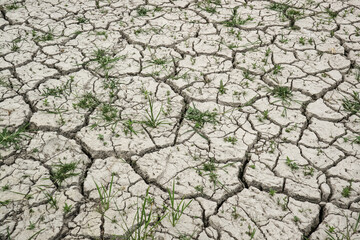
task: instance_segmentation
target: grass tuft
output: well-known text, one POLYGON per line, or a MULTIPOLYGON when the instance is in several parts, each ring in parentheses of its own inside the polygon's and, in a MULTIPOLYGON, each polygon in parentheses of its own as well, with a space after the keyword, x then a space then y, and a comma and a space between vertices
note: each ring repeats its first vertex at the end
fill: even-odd
POLYGON ((204 112, 202 112, 193 105, 193 107, 189 107, 189 109, 187 110, 185 118, 188 120, 195 122, 195 128, 198 129, 202 128, 203 127, 205 123, 210 123, 215 124, 217 123, 216 116, 217 118, 217 113, 215 112, 209 112, 208 110, 204 112))
POLYGON ((53 168, 56 170, 51 171, 51 175, 50 179, 54 182, 59 186, 61 186, 62 182, 66 180, 68 178, 79 175, 79 173, 75 173, 74 171, 75 171, 78 164, 77 162, 66 163, 62 163, 61 160, 59 163, 53 166, 53 168))
POLYGON ((162 111, 162 106, 157 114, 154 113, 153 99, 150 97, 148 97, 149 107, 149 109, 146 109, 147 116, 145 116, 146 120, 142 122, 146 125, 150 127, 155 128, 161 125, 168 124, 168 123, 161 119, 160 116, 160 115, 162 111))
POLYGON ((1 133, 0 131, 0 144, 3 148, 7 148, 13 146, 18 147, 18 145, 24 137, 29 137, 24 133, 26 130, 28 126, 28 124, 25 124, 14 131, 10 131, 6 128, 3 129, 1 133))
POLYGON ((349 112, 353 114, 359 113, 360 111, 360 96, 359 92, 355 92, 354 90, 352 97, 352 99, 348 99, 348 98, 343 99, 343 101, 342 105, 345 110, 345 111, 349 112))

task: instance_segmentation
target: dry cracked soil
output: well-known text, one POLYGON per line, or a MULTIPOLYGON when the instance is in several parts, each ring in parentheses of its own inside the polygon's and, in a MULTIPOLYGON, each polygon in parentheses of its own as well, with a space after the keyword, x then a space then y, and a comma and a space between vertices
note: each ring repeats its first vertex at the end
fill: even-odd
POLYGON ((360 240, 360 0, 352 0, 60 0, 0 0, 0 240, 51 239, 121 239, 142 240, 192 239, 325 240, 360 240))

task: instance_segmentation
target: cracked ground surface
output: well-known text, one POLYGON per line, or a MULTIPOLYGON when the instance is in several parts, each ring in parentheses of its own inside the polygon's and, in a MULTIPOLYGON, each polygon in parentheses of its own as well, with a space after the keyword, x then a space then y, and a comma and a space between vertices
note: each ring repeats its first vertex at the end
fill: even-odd
POLYGON ((225 0, 28 0, 17 1, 0 0, 0 229, 0 239, 144 239, 146 231, 156 239, 275 239, 342 239, 343 234, 350 239, 360 239, 358 227, 360 205, 360 2, 356 0, 291 0, 287 1, 225 0), (176 225, 171 220, 173 210, 168 190, 174 194, 175 203, 189 203, 176 225), (136 217, 142 203, 151 223, 149 228, 137 227, 136 217))

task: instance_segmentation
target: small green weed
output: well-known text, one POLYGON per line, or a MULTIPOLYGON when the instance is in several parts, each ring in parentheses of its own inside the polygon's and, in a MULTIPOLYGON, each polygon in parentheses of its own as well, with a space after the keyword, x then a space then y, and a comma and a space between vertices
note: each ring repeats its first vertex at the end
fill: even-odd
POLYGON ((137 10, 138 17, 139 16, 147 16, 148 12, 150 11, 144 7, 139 7, 137 10))
POLYGON ((94 181, 100 199, 100 203, 97 210, 100 214, 104 215, 106 211, 110 208, 110 203, 113 197, 114 197, 114 193, 112 192, 113 180, 114 176, 113 174, 108 188, 106 187, 102 184, 100 186, 94 181))
POLYGON ((352 143, 359 144, 360 144, 360 136, 356 136, 352 141, 351 143, 354 144, 352 143))
POLYGON ((120 57, 112 57, 106 50, 102 49, 97 49, 93 54, 95 58, 94 58, 89 61, 95 61, 99 64, 99 68, 105 71, 106 75, 107 74, 109 70, 113 68, 113 63, 116 62, 122 58, 120 57))
POLYGON ((343 188, 342 193, 341 193, 343 197, 348 198, 350 197, 350 195, 352 188, 352 182, 350 179, 349 184, 349 185, 343 188))
POLYGON ((360 67, 357 67, 356 71, 355 69, 355 78, 359 83, 360 81, 360 67))
POLYGON ((343 101, 342 105, 345 110, 345 111, 349 112, 353 114, 359 113, 360 111, 360 96, 359 92, 355 92, 354 90, 352 97, 352 99, 348 99, 348 98, 343 99, 343 101))
POLYGON ((282 12, 286 11, 289 7, 289 5, 281 3, 272 2, 268 7, 270 10, 279 11, 277 12, 282 12))
POLYGON ((25 124, 14 131, 10 131, 6 128, 3 129, 1 133, 0 131, 0 144, 3 148, 7 148, 13 146, 17 147, 18 149, 18 145, 24 137, 29 137, 29 136, 25 134, 25 132, 28 126, 28 124, 25 124))
POLYGON ((169 217, 171 223, 174 228, 182 216, 182 215, 185 210, 190 204, 193 201, 191 200, 188 202, 186 204, 183 197, 180 202, 181 203, 175 204, 175 182, 174 180, 172 190, 168 189, 168 191, 170 202, 170 212, 171 210, 169 217))
POLYGON ((123 128, 124 126, 123 130, 125 134, 125 135, 132 134, 130 135, 134 134, 137 135, 137 132, 135 130, 133 125, 135 124, 133 123, 137 123, 136 122, 130 119, 126 120, 123 124, 123 128))
POLYGON ((71 92, 71 84, 74 80, 74 77, 70 77, 70 78, 65 84, 65 85, 58 87, 60 86, 57 86, 53 88, 47 88, 42 92, 41 96, 49 97, 48 96, 60 97, 64 95, 69 95, 71 92))
POLYGON ((234 136, 235 137, 229 136, 227 137, 225 137, 224 140, 226 142, 228 142, 232 144, 233 145, 235 145, 237 141, 236 137, 234 136))
POLYGON ((51 177, 49 178, 60 187, 62 183, 63 182, 68 178, 79 175, 79 173, 75 173, 76 168, 78 164, 77 162, 66 163, 62 163, 60 160, 59 163, 54 165, 53 164, 53 169, 55 169, 50 172, 51 177))
POLYGON ((259 122, 264 122, 264 120, 268 120, 269 118, 269 110, 263 110, 265 111, 261 112, 261 115, 257 115, 257 120, 258 118, 259 122))
POLYGON ((46 32, 42 35, 40 36, 35 36, 34 39, 35 42, 41 42, 50 41, 54 40, 54 35, 53 30, 49 28, 48 32, 46 32))
POLYGON ((344 216, 346 217, 346 229, 342 231, 341 230, 336 228, 333 226, 325 225, 329 228, 326 230, 325 231, 328 236, 328 238, 326 239, 333 240, 354 240, 359 239, 352 236, 357 233, 358 233, 359 229, 360 217, 360 212, 355 223, 351 225, 349 222, 349 220, 348 216, 344 216))
POLYGON ((295 223, 300 222, 300 218, 296 216, 294 216, 293 220, 295 223))
POLYGON ((280 198, 277 198, 277 205, 280 206, 281 206, 282 210, 285 211, 288 209, 289 197, 285 196, 282 200, 281 202, 280 198))
POLYGON ((219 92, 221 95, 226 93, 226 89, 227 90, 224 85, 222 80, 220 81, 219 92))
POLYGON ((275 190, 271 188, 270 187, 269 194, 270 196, 274 196, 276 192, 276 190, 275 190))
POLYGON ((248 226, 248 231, 246 233, 250 238, 250 240, 254 239, 256 231, 255 227, 253 230, 252 228, 249 224, 248 226))
POLYGON ((248 69, 247 69, 242 72, 244 73, 242 73, 244 78, 249 80, 252 81, 253 81, 254 77, 253 77, 248 69))
POLYGON ((304 169, 303 173, 305 177, 306 176, 313 176, 314 174, 314 168, 309 166, 305 166, 304 169))
POLYGON ((66 202, 63 208, 64 215, 65 214, 70 213, 73 207, 72 205, 68 205, 66 202))
POLYGON ((274 97, 278 98, 284 103, 289 103, 293 95, 289 87, 285 86, 284 87, 280 86, 275 86, 270 92, 274 97))
POLYGON ((10 190, 10 188, 9 184, 7 184, 1 187, 2 191, 6 191, 10 190))
POLYGON ((87 22, 89 20, 84 17, 78 17, 77 20, 77 24, 82 24, 87 22))
POLYGON ((100 102, 93 94, 89 92, 81 96, 78 102, 79 103, 74 103, 73 106, 76 110, 76 108, 87 109, 95 109, 100 103, 100 102))
POLYGON ((167 124, 169 124, 160 118, 160 116, 161 112, 162 114, 162 105, 159 111, 155 116, 154 112, 153 99, 150 97, 148 97, 149 107, 149 109, 146 109, 147 116, 145 116, 146 120, 142 122, 146 125, 150 127, 155 128, 161 125, 167 124))
POLYGON ((189 107, 189 109, 187 110, 185 118, 188 120, 195 122, 195 128, 198 129, 202 128, 206 122, 207 123, 216 124, 217 122, 216 118, 218 114, 215 112, 209 112, 208 110, 204 112, 202 112, 193 105, 193 107, 189 107))
POLYGON ((103 120, 107 122, 111 122, 115 120, 118 116, 118 110, 114 107, 109 104, 105 103, 103 104, 102 104, 100 109, 101 113, 101 116, 103 120))
POLYGON ((290 167, 292 169, 290 170, 295 170, 299 169, 299 166, 294 162, 296 161, 292 160, 288 157, 286 157, 286 165, 290 167))
POLYGON ((283 68, 282 69, 281 65, 277 64, 274 65, 273 74, 275 75, 279 74, 283 68))
POLYGON ((327 8, 325 9, 326 13, 331 17, 329 18, 335 19, 337 17, 338 13, 338 12, 333 11, 329 8, 327 8))
POLYGON ((53 196, 54 195, 48 192, 48 191, 41 188, 40 189, 44 194, 47 200, 51 207, 56 208, 54 209, 58 210, 57 199, 53 196))
POLYGON ((233 10, 231 19, 229 20, 224 21, 223 24, 227 27, 235 27, 237 26, 246 24, 248 22, 253 20, 253 18, 249 15, 248 14, 247 18, 243 19, 239 16, 237 11, 239 7, 235 7, 233 10))
POLYGON ((6 206, 10 204, 11 202, 11 200, 3 200, 5 201, 0 201, 0 206, 6 206))
POLYGON ((156 58, 151 61, 151 62, 156 65, 162 65, 166 64, 167 60, 164 58, 156 58))
POLYGON ((13 3, 5 6, 5 7, 8 11, 13 10, 15 10, 19 8, 19 7, 14 1, 13 3))
POLYGON ((216 7, 220 5, 221 4, 221 0, 205 0, 203 1, 199 1, 197 5, 197 6, 203 10, 204 10, 209 13, 213 14, 216 13, 216 7))
MULTIPOLYGON (((144 197, 141 207, 137 206, 137 210, 132 222, 132 226, 135 226, 135 230, 127 225, 124 220, 125 228, 123 227, 127 232, 121 239, 136 240, 142 240, 153 239, 153 232, 167 215, 167 213, 160 216, 155 216, 153 212, 153 205, 154 200, 149 196, 149 188, 148 188, 144 197), (149 209, 149 204, 151 209, 149 209)), ((119 213, 123 210, 118 209, 119 213)))
POLYGON ((35 229, 35 223, 32 223, 30 220, 29 227, 28 225, 27 230, 31 230, 35 229))
MULTIPOLYGON (((286 110, 291 104, 293 94, 290 88, 286 86, 276 86, 272 88, 274 89, 269 89, 270 94, 276 98, 280 99, 274 102, 275 103, 280 101, 283 107, 284 107, 284 112, 283 110, 282 116, 285 116, 286 114, 286 110)), ((295 102, 297 102, 296 100, 295 102)))

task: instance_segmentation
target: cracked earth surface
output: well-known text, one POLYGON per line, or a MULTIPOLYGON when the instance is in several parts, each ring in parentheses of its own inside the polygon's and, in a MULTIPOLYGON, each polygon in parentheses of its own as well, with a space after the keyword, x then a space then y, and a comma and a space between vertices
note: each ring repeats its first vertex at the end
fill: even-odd
POLYGON ((152 215, 150 222, 155 223, 165 216, 148 234, 155 239, 302 239, 321 240, 345 234, 351 239, 360 239, 360 232, 355 228, 360 208, 360 2, 356 0, 291 0, 287 1, 229 0, 30 0, 14 1, 0 0, 0 154, 0 239, 142 239, 146 230, 135 236, 137 210, 146 199, 145 212, 152 215), (171 202, 168 191, 174 184, 175 202, 190 203, 175 226, 171 221, 171 202), (109 206, 102 199, 97 188, 103 195, 109 192, 109 206))

